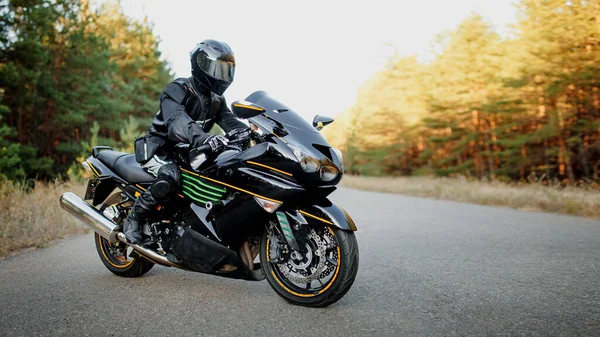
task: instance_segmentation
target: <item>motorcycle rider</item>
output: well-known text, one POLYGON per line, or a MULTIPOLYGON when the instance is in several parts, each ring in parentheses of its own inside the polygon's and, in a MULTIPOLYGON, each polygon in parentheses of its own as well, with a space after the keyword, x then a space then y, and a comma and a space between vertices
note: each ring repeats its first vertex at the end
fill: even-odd
POLYGON ((171 159, 170 155, 176 143, 189 143, 193 148, 208 144, 213 152, 217 152, 228 144, 228 139, 221 135, 210 135, 206 133, 217 123, 226 133, 239 128, 247 129, 248 127, 234 116, 227 106, 223 94, 233 81, 235 68, 235 59, 231 48, 224 42, 213 40, 203 40, 190 53, 192 76, 188 78, 179 78, 167 85, 160 97, 160 109, 155 116, 151 126, 146 135, 135 142, 136 160, 157 178, 152 185, 137 198, 123 225, 124 234, 130 243, 140 243, 142 239, 141 224, 152 217, 159 203, 169 201, 178 189, 180 177, 179 167, 171 159))

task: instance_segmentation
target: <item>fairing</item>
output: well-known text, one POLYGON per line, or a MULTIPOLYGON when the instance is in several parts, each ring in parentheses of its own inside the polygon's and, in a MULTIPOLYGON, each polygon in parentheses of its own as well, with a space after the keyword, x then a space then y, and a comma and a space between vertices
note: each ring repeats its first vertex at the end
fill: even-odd
POLYGON ((342 164, 341 160, 331 148, 329 144, 321 134, 309 123, 288 107, 271 97, 265 91, 257 91, 246 98, 246 101, 251 102, 265 108, 266 113, 249 119, 252 122, 263 129, 264 132, 272 133, 287 143, 299 146, 321 161, 333 163, 338 169, 342 169, 342 164), (283 130, 276 124, 279 123, 283 126, 283 130))
POLYGON ((338 169, 342 167, 340 160, 320 133, 310 124, 284 105, 268 96, 265 92, 256 92, 245 99, 266 109, 266 113, 249 119, 263 130, 269 140, 242 151, 226 150, 213 158, 209 158, 193 172, 184 170, 184 187, 193 189, 199 193, 190 198, 190 193, 184 193, 186 199, 195 204, 195 211, 190 213, 185 220, 197 231, 223 243, 234 246, 260 227, 254 224, 266 223, 270 215, 261 208, 253 198, 257 197, 281 203, 281 211, 294 211, 300 208, 317 217, 308 219, 313 225, 324 224, 347 230, 357 230, 353 222, 342 209, 327 200, 326 196, 335 190, 335 186, 341 177, 329 183, 324 183, 320 178, 318 172, 308 173, 303 170, 289 145, 298 146, 320 161, 321 165, 335 165, 338 169), (207 201, 215 201, 199 198, 200 195, 214 197, 216 190, 208 191, 206 184, 228 191, 220 198, 228 201, 215 207, 209 212, 203 210, 207 201), (246 219, 244 226, 239 225, 240 219, 246 219), (315 223, 315 218, 326 220, 315 223), (191 174, 194 179, 188 180, 191 174))
POLYGON ((304 215, 310 226, 322 226, 323 224, 337 227, 344 230, 355 231, 357 230, 355 223, 346 211, 336 204, 327 199, 323 199, 307 207, 300 209, 300 213, 304 215))

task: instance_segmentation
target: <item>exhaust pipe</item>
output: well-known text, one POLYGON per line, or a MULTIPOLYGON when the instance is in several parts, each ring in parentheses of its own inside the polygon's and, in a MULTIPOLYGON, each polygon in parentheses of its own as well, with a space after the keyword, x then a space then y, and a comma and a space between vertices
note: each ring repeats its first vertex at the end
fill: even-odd
POLYGON ((68 212, 79 219, 100 235, 106 239, 113 245, 119 241, 117 237, 118 232, 117 228, 117 224, 107 218, 98 210, 71 192, 62 193, 60 200, 61 207, 68 212))
POLYGON ((125 235, 123 233, 119 232, 117 235, 118 240, 126 244, 142 255, 151 260, 151 262, 157 263, 165 266, 169 266, 179 268, 183 267, 178 264, 170 261, 165 257, 151 250, 145 248, 136 244, 132 244, 127 242, 125 235))
POLYGON ((112 244, 119 242, 123 242, 131 247, 136 251, 156 263, 174 267, 181 268, 180 265, 170 261, 165 257, 153 251, 136 244, 128 243, 124 234, 119 231, 120 227, 95 208, 71 192, 66 192, 61 196, 60 201, 61 207, 72 215, 79 219, 97 233, 106 239, 112 244))

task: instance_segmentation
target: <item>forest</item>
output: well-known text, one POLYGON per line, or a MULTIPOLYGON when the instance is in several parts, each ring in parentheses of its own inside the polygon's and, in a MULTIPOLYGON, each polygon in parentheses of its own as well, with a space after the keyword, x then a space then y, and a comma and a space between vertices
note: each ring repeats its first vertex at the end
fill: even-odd
POLYGON ((93 5, 87 0, 0 0, 0 178, 16 181, 31 180, 67 179, 70 169, 77 167, 74 162, 89 153, 93 144, 111 145, 125 149, 131 147, 134 138, 146 129, 153 114, 157 111, 159 94, 172 77, 168 64, 161 57, 158 38, 153 34, 151 24, 146 20, 136 20, 125 15, 117 1, 104 1, 99 5, 93 5))
POLYGON ((343 150, 347 172, 352 174, 397 176, 406 175, 458 176, 505 181, 558 181, 564 185, 599 181, 600 173, 600 2, 577 0, 522 0, 517 3, 519 17, 507 36, 500 36, 486 20, 476 14, 469 15, 455 30, 440 34, 432 45, 432 58, 425 60, 421 57, 394 57, 359 90, 356 103, 340 115, 335 123, 324 130, 330 142, 343 150))
MULTIPOLYGON (((600 2, 577 0, 519 0, 517 21, 506 36, 498 34, 486 19, 476 14, 469 15, 455 30, 441 33, 432 44, 431 58, 395 56, 359 90, 355 104, 323 131, 329 141, 343 151, 346 173, 381 176, 458 176, 506 181, 558 181, 564 184, 600 181, 600 2)), ((159 39, 153 34, 151 22, 131 18, 124 14, 117 0, 94 5, 88 0, 0 0, 0 179, 18 180, 66 178, 96 143, 130 150, 133 139, 145 130, 158 105, 157 97, 173 76, 159 49, 159 39)))

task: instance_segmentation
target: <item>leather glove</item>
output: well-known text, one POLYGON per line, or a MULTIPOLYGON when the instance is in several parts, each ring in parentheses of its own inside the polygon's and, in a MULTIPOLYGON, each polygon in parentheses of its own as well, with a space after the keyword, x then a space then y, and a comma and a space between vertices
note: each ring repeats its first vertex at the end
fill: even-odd
POLYGON ((207 144, 210 145, 211 149, 212 152, 216 152, 227 145, 230 141, 225 137, 221 135, 210 135, 204 142, 203 144, 207 144))
POLYGON ((250 136, 251 132, 251 128, 238 128, 233 130, 226 134, 229 140, 230 138, 230 142, 234 142, 238 143, 247 140, 250 136))

